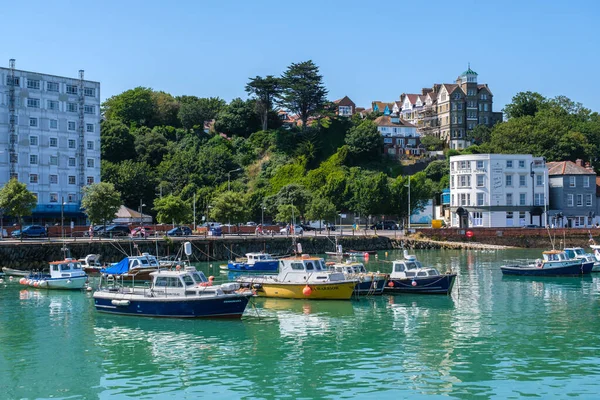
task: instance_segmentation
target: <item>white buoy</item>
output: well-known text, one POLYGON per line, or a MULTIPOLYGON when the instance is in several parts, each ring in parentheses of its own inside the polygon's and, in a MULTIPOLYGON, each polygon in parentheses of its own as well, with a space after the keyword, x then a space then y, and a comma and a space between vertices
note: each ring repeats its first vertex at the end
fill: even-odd
POLYGON ((92 291, 93 290, 91 286, 87 286, 86 289, 88 292, 92 291))
POLYGON ((192 255, 192 245, 190 241, 184 243, 184 250, 186 255, 188 256, 192 255))

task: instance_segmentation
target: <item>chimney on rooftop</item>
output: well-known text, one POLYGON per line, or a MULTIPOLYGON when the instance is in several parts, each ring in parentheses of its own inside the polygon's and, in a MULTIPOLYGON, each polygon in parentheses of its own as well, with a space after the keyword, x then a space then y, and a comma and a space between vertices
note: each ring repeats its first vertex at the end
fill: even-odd
POLYGON ((575 163, 577 163, 575 164, 581 167, 583 167, 583 160, 581 159, 577 159, 575 163))

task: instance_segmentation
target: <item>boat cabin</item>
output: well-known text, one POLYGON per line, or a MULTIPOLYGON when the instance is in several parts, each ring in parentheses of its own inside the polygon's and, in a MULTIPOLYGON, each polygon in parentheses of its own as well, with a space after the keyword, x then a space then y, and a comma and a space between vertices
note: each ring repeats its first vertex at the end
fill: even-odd
POLYGON ((408 253, 405 249, 404 254, 404 259, 393 261, 392 272, 389 277, 393 279, 422 278, 436 276, 440 276, 440 272, 436 268, 430 267, 425 267, 418 261, 414 255, 408 255, 408 253))
POLYGON ((207 279, 203 272, 197 271, 192 267, 181 270, 162 270, 151 273, 152 281, 151 290, 155 295, 174 296, 185 296, 214 295, 223 294, 225 289, 232 291, 240 288, 238 283, 230 283, 223 285, 213 286, 211 281, 207 279))
POLYGON ((304 282, 309 278, 315 280, 344 281, 345 278, 343 273, 329 271, 323 259, 316 257, 312 257, 308 255, 285 258, 280 260, 279 276, 279 280, 286 282, 293 282, 295 281, 304 282))
POLYGON ((554 262, 567 261, 570 259, 564 251, 554 250, 550 250, 552 251, 544 251, 543 254, 543 261, 546 262, 554 262))
POLYGON ((275 259, 269 254, 263 253, 246 253, 245 255, 248 264, 251 265, 255 264, 257 262, 267 261, 271 261, 275 259))
POLYGON ((65 259, 64 261, 50 262, 50 274, 52 278, 62 278, 80 276, 85 276, 85 272, 84 272, 80 263, 72 259, 65 259))
POLYGON ((565 248, 564 251, 568 257, 572 259, 579 258, 587 258, 588 255, 583 248, 579 247, 573 247, 569 248, 565 248))
POLYGON ((362 263, 347 261, 349 262, 343 263, 332 264, 329 268, 330 271, 335 272, 346 274, 354 274, 367 273, 366 269, 362 263))
POLYGON ((158 268, 159 264, 158 259, 154 256, 143 252, 141 256, 129 256, 129 270, 136 268, 158 268))

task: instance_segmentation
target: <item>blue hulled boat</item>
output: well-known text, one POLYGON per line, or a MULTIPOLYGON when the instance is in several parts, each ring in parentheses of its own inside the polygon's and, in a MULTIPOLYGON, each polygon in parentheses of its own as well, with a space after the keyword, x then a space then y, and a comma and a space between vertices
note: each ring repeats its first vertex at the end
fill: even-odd
POLYGON ((418 261, 414 255, 409 255, 405 249, 404 254, 404 259, 393 261, 392 271, 388 279, 388 283, 383 292, 392 294, 399 293, 434 294, 447 294, 451 293, 453 287, 457 276, 455 273, 440 273, 436 268, 430 267, 425 267, 418 261))
POLYGON ((362 263, 349 260, 343 263, 327 263, 330 271, 341 273, 348 279, 356 279, 358 282, 354 289, 354 295, 381 295, 385 287, 387 275, 383 273, 367 271, 362 263))
POLYGON ((501 270, 504 275, 537 276, 579 276, 591 273, 595 262, 582 259, 570 259, 564 251, 555 250, 543 251, 543 259, 538 259, 532 262, 521 264, 507 265, 501 266, 501 270))
POLYGON ((275 259, 269 254, 264 253, 247 253, 245 258, 236 259, 235 261, 230 261, 227 265, 226 269, 230 271, 251 272, 277 272, 279 263, 278 259, 275 259))
POLYGON ((239 283, 228 283, 221 285, 213 285, 202 272, 197 272, 193 267, 172 270, 159 270, 151 273, 152 281, 151 286, 125 286, 112 276, 103 276, 100 289, 93 294, 96 310, 106 313, 158 317, 191 318, 237 318, 241 317, 252 294, 251 290, 240 290, 239 283))

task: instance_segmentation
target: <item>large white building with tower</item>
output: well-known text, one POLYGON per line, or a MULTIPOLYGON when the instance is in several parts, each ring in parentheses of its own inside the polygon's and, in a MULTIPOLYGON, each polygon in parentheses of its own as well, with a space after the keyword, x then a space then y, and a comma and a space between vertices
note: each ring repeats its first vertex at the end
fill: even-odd
POLYGON ((27 185, 28 189, 37 195, 38 203, 32 219, 37 223, 51 223, 61 219, 61 213, 69 220, 80 220, 85 218, 80 210, 83 187, 100 181, 100 82, 84 80, 84 71, 80 69, 78 79, 16 69, 15 60, 11 59, 8 68, 0 67, 0 185, 4 185, 12 176, 27 185))

